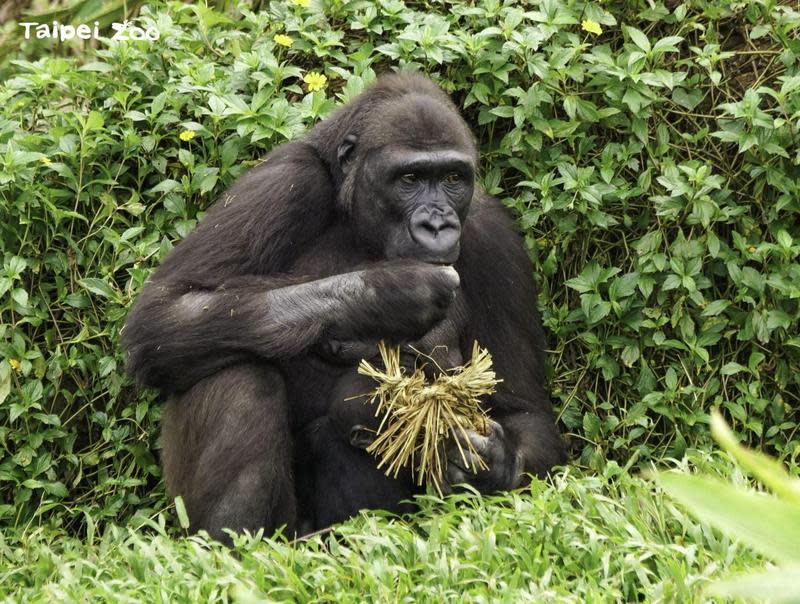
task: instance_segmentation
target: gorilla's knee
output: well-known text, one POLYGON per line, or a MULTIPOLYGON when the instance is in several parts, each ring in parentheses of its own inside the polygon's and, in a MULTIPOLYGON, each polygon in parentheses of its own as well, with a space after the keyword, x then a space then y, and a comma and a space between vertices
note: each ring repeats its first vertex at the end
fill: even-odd
POLYGON ((205 529, 216 538, 224 538, 223 527, 235 530, 265 528, 270 532, 284 524, 294 531, 295 514, 294 489, 292 477, 292 448, 285 391, 280 374, 271 366, 244 364, 225 369, 201 381, 187 392, 169 402, 162 423, 163 457, 164 476, 170 496, 183 496, 193 530, 205 529))

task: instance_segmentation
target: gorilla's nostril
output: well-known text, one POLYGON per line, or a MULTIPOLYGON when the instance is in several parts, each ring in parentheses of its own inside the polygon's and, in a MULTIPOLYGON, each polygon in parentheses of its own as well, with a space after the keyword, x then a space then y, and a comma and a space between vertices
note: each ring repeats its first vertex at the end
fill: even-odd
POLYGON ((420 224, 421 227, 435 237, 439 235, 443 231, 454 227, 440 215, 436 214, 430 216, 427 220, 423 220, 420 224))
POLYGON ((430 222, 422 222, 421 227, 425 230, 429 232, 433 235, 436 236, 441 229, 430 222))

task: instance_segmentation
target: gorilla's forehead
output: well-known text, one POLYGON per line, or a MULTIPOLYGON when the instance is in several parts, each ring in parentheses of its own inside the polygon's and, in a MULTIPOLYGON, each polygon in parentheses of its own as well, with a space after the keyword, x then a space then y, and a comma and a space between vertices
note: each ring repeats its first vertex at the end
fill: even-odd
POLYGON ((441 146, 437 145, 418 150, 407 146, 391 144, 372 156, 376 158, 376 167, 380 170, 426 173, 433 172, 443 173, 455 171, 471 178, 475 169, 474 159, 472 155, 453 148, 449 145, 441 146))
POLYGON ((471 156, 475 156, 475 148, 471 132, 456 109, 436 98, 422 94, 407 94, 381 104, 380 108, 372 113, 362 140, 368 147, 379 148, 387 145, 421 149, 459 149, 471 156))

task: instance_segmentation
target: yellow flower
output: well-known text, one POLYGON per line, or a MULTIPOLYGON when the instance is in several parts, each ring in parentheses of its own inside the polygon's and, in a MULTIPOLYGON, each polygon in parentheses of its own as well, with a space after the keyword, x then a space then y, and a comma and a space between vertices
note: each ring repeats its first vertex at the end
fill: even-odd
POLYGON ((292 0, 292 3, 297 6, 304 7, 304 8, 309 6, 310 2, 310 0, 292 0))
POLYGON ((49 165, 52 163, 49 157, 45 156, 44 156, 40 158, 40 161, 45 165, 49 165))
POLYGON ((311 92, 324 89, 327 81, 327 77, 317 72, 309 72, 304 76, 303 80, 307 85, 309 91, 311 92))
POLYGON ((603 32, 600 24, 590 19, 583 19, 581 26, 584 31, 598 35, 602 34, 603 32))
POLYGON ((293 42, 292 38, 287 35, 281 34, 276 34, 273 38, 274 42, 279 45, 286 47, 290 47, 293 42))
POLYGON ((184 141, 188 141, 192 140, 195 136, 195 132, 190 130, 185 130, 180 133, 179 138, 184 141))
POLYGON ((18 360, 14 359, 9 359, 8 363, 14 371, 19 372, 21 371, 21 364, 18 360))

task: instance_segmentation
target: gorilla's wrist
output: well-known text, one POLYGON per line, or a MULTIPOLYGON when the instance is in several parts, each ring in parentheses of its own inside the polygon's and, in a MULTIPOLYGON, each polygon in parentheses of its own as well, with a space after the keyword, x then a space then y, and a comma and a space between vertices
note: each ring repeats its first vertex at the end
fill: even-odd
POLYGON ((356 273, 347 273, 334 276, 279 288, 266 292, 266 300, 268 316, 275 320, 279 320, 284 323, 295 323, 303 320, 321 323, 328 323, 341 309, 345 302, 363 288, 363 279, 356 273))

